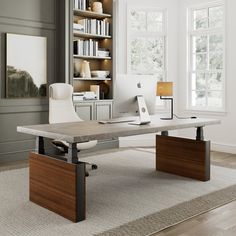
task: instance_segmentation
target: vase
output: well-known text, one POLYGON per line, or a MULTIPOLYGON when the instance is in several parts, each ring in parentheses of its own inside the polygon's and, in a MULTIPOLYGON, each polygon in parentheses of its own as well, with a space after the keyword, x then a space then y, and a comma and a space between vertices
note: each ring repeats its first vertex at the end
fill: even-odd
POLYGON ((83 61, 82 65, 81 66, 80 76, 83 78, 91 78, 90 66, 88 61, 83 61))

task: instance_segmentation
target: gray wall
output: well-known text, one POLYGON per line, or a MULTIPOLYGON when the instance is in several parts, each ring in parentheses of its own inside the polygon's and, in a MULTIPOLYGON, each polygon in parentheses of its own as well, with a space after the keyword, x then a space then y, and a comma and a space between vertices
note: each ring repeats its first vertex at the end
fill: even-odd
POLYGON ((62 9, 65 1, 55 0, 0 0, 0 79, 0 162, 9 160, 24 159, 28 156, 28 151, 34 148, 34 137, 17 133, 15 128, 19 125, 28 125, 48 122, 48 99, 5 99, 5 73, 6 63, 5 56, 6 52, 5 41, 6 33, 10 33, 23 34, 47 37, 47 80, 48 84, 59 81, 64 81, 65 72, 64 67, 64 57, 65 50, 63 47, 64 41, 59 39, 63 34, 64 29, 63 24, 63 19, 62 9))

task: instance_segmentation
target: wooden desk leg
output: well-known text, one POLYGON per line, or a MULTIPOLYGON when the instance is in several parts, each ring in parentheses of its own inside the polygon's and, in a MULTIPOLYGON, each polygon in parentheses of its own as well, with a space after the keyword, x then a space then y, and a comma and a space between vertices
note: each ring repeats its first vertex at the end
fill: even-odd
POLYGON ((160 135, 156 135, 156 170, 170 173, 199 180, 206 181, 210 180, 210 141, 206 141, 198 140, 194 140, 182 138, 160 135))
POLYGON ((74 222, 85 220, 86 216, 86 196, 85 167, 85 163, 81 162, 77 162, 77 164, 69 163, 56 159, 52 158, 48 156, 32 152, 29 157, 30 185, 30 201, 31 201, 56 213, 74 222))

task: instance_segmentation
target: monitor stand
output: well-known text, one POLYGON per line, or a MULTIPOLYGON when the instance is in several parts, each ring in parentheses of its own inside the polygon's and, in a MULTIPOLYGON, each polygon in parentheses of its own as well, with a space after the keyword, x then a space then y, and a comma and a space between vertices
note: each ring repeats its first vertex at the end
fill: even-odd
POLYGON ((141 95, 137 95, 138 108, 139 116, 139 121, 130 122, 129 124, 136 125, 143 125, 147 124, 151 122, 151 119, 149 115, 147 107, 145 101, 144 97, 141 95))

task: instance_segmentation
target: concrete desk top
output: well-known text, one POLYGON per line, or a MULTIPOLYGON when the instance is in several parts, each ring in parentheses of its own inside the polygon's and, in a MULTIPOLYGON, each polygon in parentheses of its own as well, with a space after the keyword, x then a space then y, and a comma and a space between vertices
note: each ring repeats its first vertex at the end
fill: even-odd
POLYGON ((105 124, 101 124, 96 121, 88 121, 68 123, 49 124, 26 126, 18 126, 17 129, 18 132, 24 133, 36 136, 40 136, 52 139, 56 139, 66 141, 70 143, 85 142, 91 140, 101 140, 122 137, 127 136, 144 134, 151 133, 157 133, 163 131, 175 130, 194 127, 202 127, 210 125, 220 124, 220 120, 212 119, 199 118, 195 119, 184 119, 162 120, 156 116, 151 116, 151 123, 146 125, 133 125, 126 123, 105 124))

